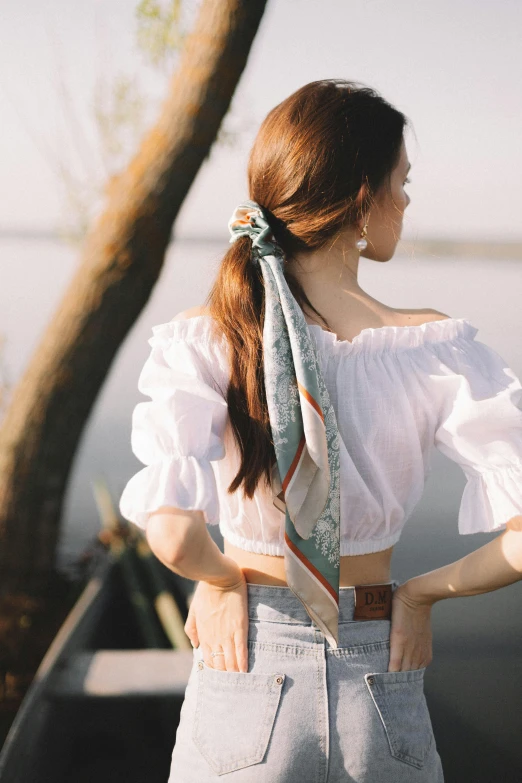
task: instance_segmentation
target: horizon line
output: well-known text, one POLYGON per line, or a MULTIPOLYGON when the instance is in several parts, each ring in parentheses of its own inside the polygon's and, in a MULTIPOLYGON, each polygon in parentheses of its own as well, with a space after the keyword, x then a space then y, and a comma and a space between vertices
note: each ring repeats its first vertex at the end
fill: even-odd
MULTIPOLYGON (((428 243, 469 245, 512 246, 522 245, 522 234, 519 238, 507 239, 500 239, 492 237, 486 237, 482 238, 439 234, 426 234, 415 237, 409 236, 403 236, 399 239, 399 243, 415 244, 420 243, 424 244, 428 243)), ((52 239, 67 242, 68 238, 66 232, 50 229, 31 229, 15 227, 11 228, 0 228, 0 238, 41 239, 52 239)), ((209 234, 207 235, 188 234, 173 234, 169 243, 177 241, 207 242, 228 244, 228 237, 225 233, 223 236, 209 234)))

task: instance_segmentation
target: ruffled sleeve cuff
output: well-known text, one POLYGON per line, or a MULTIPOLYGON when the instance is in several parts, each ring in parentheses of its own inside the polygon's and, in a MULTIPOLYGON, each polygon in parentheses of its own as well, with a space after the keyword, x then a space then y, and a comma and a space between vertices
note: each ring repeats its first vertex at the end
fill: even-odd
POLYGON ((468 475, 461 502, 458 521, 459 534, 469 534, 479 532, 492 532, 505 529, 508 521, 513 517, 522 514, 522 463, 503 467, 497 467, 472 476, 468 475))
POLYGON ((170 506, 186 510, 202 510, 207 524, 219 524, 219 504, 215 476, 210 460, 192 456, 180 456, 167 458, 159 462, 147 466, 138 472, 128 481, 120 498, 119 507, 122 516, 145 530, 150 513, 163 506, 170 506))

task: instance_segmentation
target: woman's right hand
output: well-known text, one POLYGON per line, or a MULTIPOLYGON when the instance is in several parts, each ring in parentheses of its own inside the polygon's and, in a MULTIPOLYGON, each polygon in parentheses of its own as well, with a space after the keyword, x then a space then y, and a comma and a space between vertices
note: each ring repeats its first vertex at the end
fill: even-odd
POLYGON ((202 648, 203 658, 207 666, 217 669, 246 672, 248 668, 248 630, 249 626, 248 609, 247 582, 241 569, 230 559, 232 564, 230 578, 217 584, 201 581, 197 585, 190 604, 188 615, 184 628, 193 646, 202 648), (225 655, 211 656, 211 651, 223 651, 225 655))
POLYGON ((404 582, 393 591, 390 636, 390 657, 388 671, 400 671, 418 669, 429 665, 432 660, 431 604, 424 604, 416 601, 413 592, 408 590, 408 583, 404 582))

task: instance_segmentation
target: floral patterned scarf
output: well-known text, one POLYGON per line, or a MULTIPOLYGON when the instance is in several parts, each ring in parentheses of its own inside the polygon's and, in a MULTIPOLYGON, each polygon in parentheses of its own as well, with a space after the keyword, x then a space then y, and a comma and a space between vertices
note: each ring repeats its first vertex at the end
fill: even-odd
POLYGON ((272 233, 262 208, 254 201, 246 200, 237 207, 228 224, 232 243, 243 235, 252 239, 252 260, 261 266, 265 290, 265 311, 263 335, 264 378, 270 422, 276 457, 273 470, 273 489, 274 503, 285 515, 284 553, 286 579, 291 590, 302 602, 308 614, 325 635, 331 647, 338 647, 340 535, 339 437, 336 418, 320 368, 316 346, 311 336, 302 310, 290 291, 283 272, 284 256, 272 233))

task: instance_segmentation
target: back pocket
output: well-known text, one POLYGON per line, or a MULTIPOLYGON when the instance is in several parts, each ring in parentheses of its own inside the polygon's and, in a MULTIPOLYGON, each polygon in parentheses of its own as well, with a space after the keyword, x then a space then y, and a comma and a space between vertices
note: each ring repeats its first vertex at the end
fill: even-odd
POLYGON ((258 763, 263 760, 271 735, 285 677, 282 673, 269 674, 212 669, 202 660, 197 663, 197 703, 192 738, 197 747, 215 773, 219 775, 258 763))
POLYGON ((434 738, 431 720, 424 692, 424 677, 426 666, 416 670, 392 671, 364 674, 367 687, 379 714, 385 730, 392 755, 397 758, 420 769, 424 766, 434 738))

